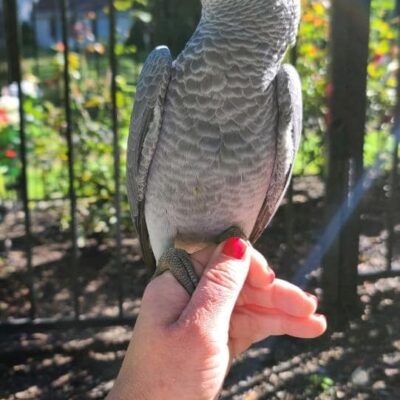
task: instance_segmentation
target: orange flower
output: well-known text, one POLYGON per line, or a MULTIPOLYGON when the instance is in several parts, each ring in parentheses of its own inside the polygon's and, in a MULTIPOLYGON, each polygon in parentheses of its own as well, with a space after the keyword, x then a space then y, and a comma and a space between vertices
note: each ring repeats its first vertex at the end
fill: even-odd
POLYGON ((63 53, 65 50, 65 46, 63 42, 57 42, 54 47, 54 49, 58 52, 63 53))
POLYGON ((105 52, 105 48, 103 44, 97 42, 95 43, 94 43, 87 45, 86 50, 87 52, 92 53, 96 53, 100 55, 103 55, 105 52))

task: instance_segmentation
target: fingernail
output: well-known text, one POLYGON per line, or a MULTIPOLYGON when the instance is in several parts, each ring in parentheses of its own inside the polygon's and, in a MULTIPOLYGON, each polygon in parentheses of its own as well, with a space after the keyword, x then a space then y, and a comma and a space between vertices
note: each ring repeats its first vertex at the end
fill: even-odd
POLYGON ((315 301, 318 306, 319 302, 318 298, 314 295, 310 293, 306 292, 305 292, 307 296, 311 298, 315 301))
POLYGON ((327 320, 327 319, 325 315, 317 313, 315 313, 315 315, 316 317, 324 319, 326 322, 327 320))
POLYGON ((270 279, 270 283, 271 283, 275 280, 276 276, 275 272, 274 272, 270 266, 267 266, 267 269, 270 275, 269 277, 270 279))
POLYGON ((244 257, 246 250, 246 245, 244 241, 240 238, 238 237, 232 237, 226 241, 222 250, 222 253, 227 256, 237 259, 241 259, 244 257))
POLYGON ((271 270, 271 283, 275 280, 276 276, 275 272, 271 270))

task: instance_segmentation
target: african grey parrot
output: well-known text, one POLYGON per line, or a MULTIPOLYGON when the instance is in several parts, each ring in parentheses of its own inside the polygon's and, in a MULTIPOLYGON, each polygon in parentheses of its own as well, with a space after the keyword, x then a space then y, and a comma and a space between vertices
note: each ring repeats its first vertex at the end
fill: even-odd
POLYGON ((302 116, 301 83, 294 67, 281 63, 288 46, 294 44, 297 33, 300 11, 300 0, 202 0, 202 15, 196 30, 183 51, 174 62, 167 47, 158 47, 148 56, 138 81, 128 143, 127 186, 132 215, 138 232, 145 262, 159 274, 169 269, 190 295, 198 282, 188 254, 222 238, 224 233, 229 236, 242 235, 253 242, 261 235, 279 206, 289 181, 301 134, 302 116))

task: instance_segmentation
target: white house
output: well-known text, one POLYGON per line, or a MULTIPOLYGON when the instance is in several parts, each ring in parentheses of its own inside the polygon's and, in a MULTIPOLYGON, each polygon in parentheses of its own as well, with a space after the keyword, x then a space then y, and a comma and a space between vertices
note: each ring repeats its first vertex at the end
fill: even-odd
MULTIPOLYGON (((108 0, 69 0, 69 17, 70 23, 69 28, 71 40, 71 45, 82 43, 87 44, 95 41, 105 43, 109 41, 109 16, 103 11, 107 8, 108 0)), ((35 16, 33 20, 36 25, 36 40, 40 48, 51 48, 58 42, 62 41, 62 31, 60 2, 57 0, 40 0, 36 3, 35 10, 35 16)), ((123 42, 128 36, 133 23, 133 19, 129 12, 116 12, 117 41, 123 42)))

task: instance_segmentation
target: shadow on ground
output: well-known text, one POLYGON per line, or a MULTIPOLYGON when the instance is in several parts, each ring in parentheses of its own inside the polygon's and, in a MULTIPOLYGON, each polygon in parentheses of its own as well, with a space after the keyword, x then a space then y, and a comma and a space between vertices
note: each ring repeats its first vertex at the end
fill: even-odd
MULTIPOLYGON (((361 320, 355 321, 343 332, 327 334, 324 338, 313 341, 300 341, 287 338, 274 341, 274 351, 270 350, 269 341, 258 344, 236 361, 227 379, 222 399, 258 399, 396 399, 400 389, 400 279, 391 278, 372 283, 365 282, 358 288, 365 311, 361 320)), ((32 334, 0 335, 0 398, 5 400, 22 399, 103 399, 111 387, 120 365, 133 327, 121 327, 59 331, 32 334)), ((323 226, 323 186, 314 177, 296 180, 293 215, 285 206, 281 208, 270 228, 256 246, 268 258, 280 277, 289 278, 305 258, 320 234, 323 226), (288 218, 292 222, 293 236, 292 247, 287 244, 288 218)), ((58 215, 49 215, 38 212, 35 219, 34 268, 39 317, 70 316, 73 311, 70 247, 67 237, 58 227, 58 215)), ((101 243, 89 240, 82 249, 79 266, 78 290, 81 309, 86 316, 113 316, 118 314, 117 294, 118 276, 114 258, 115 247, 112 239, 105 239, 101 243)), ((9 213, 0 226, 0 239, 3 243, 0 255, 0 320, 28 316, 29 310, 26 269, 23 249, 23 231, 21 215, 9 213)), ((360 272, 383 270, 385 266, 385 240, 387 235, 383 218, 386 202, 381 190, 374 189, 364 199, 362 218, 362 235, 360 241, 360 272)), ((124 309, 127 315, 136 315, 146 280, 146 272, 138 254, 138 242, 125 233, 123 247, 123 269, 124 309)), ((394 265, 400 265, 400 209, 394 217, 396 232, 394 265)), ((319 293, 318 280, 313 278, 311 289, 319 293)))

